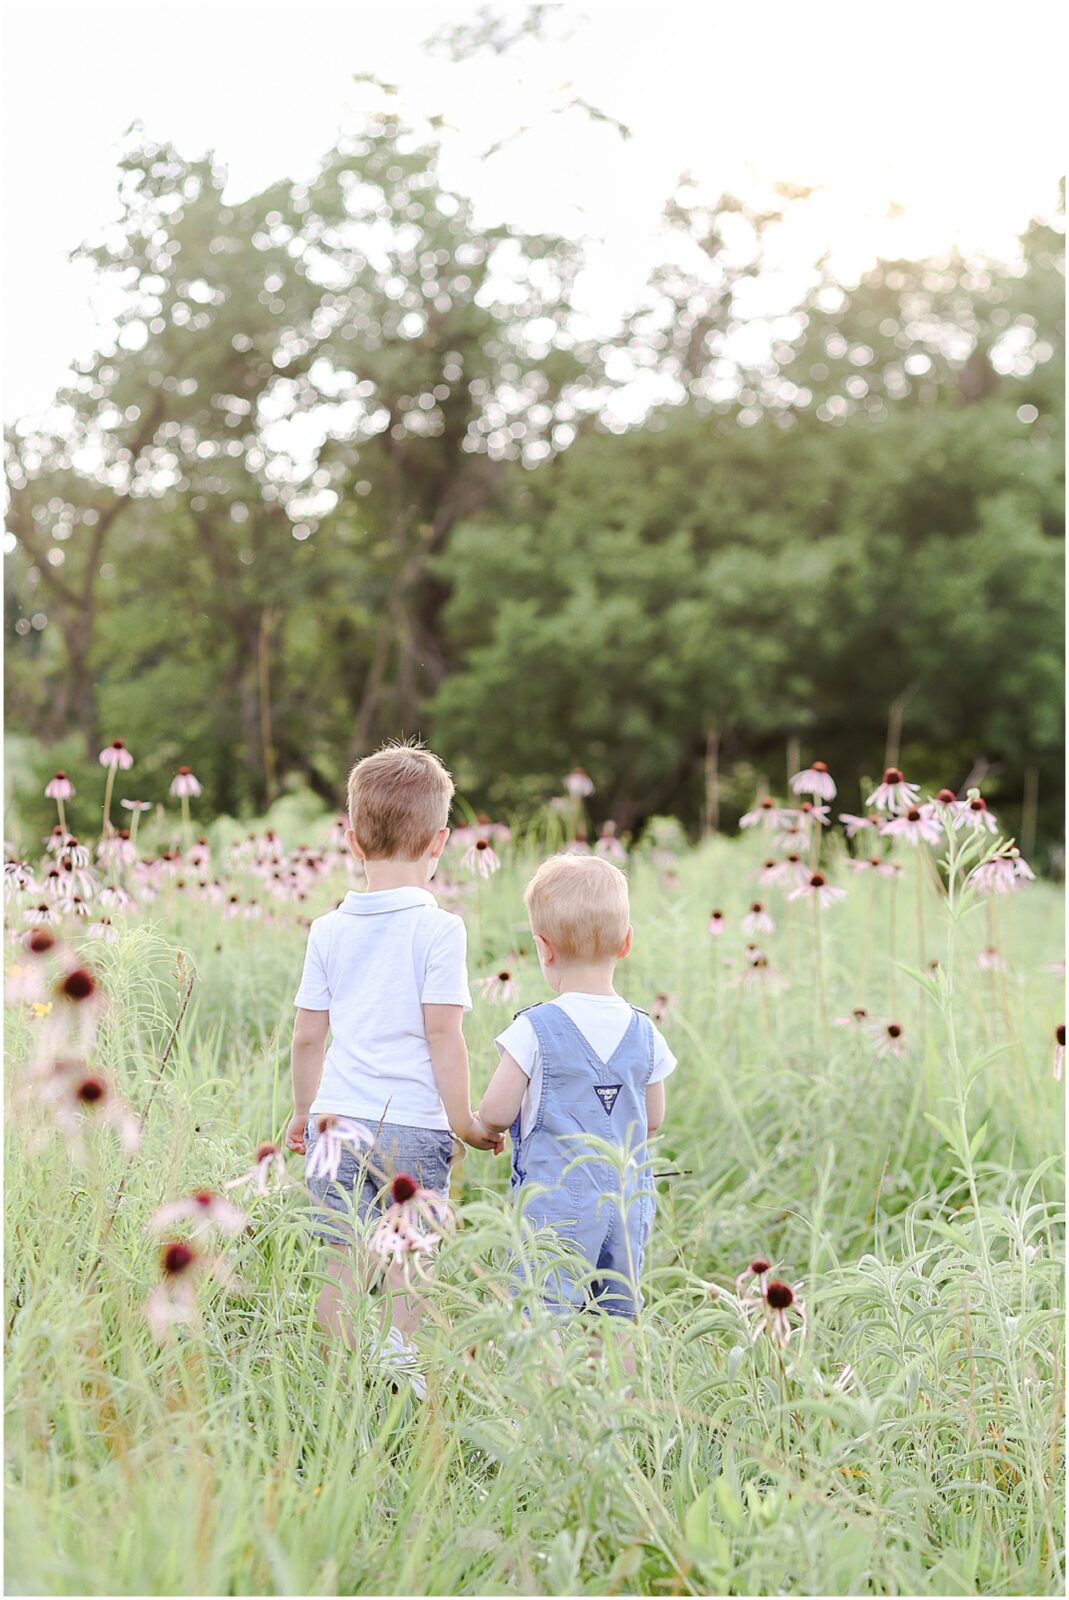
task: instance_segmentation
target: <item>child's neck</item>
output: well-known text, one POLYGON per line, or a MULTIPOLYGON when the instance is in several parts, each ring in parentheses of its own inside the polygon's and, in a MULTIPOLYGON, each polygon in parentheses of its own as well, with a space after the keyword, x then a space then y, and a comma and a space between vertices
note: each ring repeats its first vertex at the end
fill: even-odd
POLYGON ((365 860, 364 864, 367 890, 371 892, 386 891, 405 887, 428 888, 427 862, 421 860, 416 862, 389 859, 379 860, 365 860))
POLYGON ((560 970, 555 976, 554 986, 558 995, 570 993, 579 993, 603 996, 615 996, 614 979, 614 963, 595 963, 589 964, 573 963, 560 970))

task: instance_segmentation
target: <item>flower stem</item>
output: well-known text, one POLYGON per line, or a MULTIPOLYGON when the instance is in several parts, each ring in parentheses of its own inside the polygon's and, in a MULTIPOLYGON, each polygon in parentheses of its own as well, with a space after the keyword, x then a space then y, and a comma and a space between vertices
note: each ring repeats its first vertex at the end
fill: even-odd
POLYGON ((106 837, 112 830, 110 819, 110 806, 115 776, 116 768, 112 763, 108 768, 103 809, 103 820, 102 837, 106 837))

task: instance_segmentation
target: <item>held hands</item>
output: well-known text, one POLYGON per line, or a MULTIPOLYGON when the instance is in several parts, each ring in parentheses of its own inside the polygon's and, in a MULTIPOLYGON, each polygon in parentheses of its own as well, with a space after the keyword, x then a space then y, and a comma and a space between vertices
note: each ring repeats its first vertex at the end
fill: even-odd
POLYGON ((287 1129, 284 1142, 287 1149, 303 1155, 306 1151, 305 1132, 308 1119, 308 1113, 295 1112, 287 1129))
POLYGON ((477 1113, 472 1111, 465 1127, 453 1129, 463 1142, 475 1149, 492 1151, 495 1155, 501 1154, 505 1147, 505 1133, 491 1133, 477 1113))

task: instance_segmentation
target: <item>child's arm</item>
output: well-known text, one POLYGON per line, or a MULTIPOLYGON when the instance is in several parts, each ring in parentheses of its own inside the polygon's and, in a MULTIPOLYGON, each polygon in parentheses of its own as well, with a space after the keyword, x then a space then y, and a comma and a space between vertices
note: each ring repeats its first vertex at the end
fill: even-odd
POLYGON ((666 1099, 665 1084, 663 1080, 648 1086, 645 1092, 645 1100, 647 1116, 648 1134, 651 1136, 659 1130, 664 1121, 666 1110, 666 1099))
POLYGON ((503 1147, 503 1140, 480 1124, 472 1111, 468 1052, 463 1034, 463 1007, 459 1005, 442 1005, 428 1004, 423 1006, 425 1028, 436 1084, 452 1129, 458 1138, 475 1148, 499 1152, 503 1147))
POLYGON ((322 1074, 326 1042, 329 1029, 329 1011, 298 1008, 296 1015, 291 1051, 291 1071, 295 1109, 285 1139, 286 1147, 299 1153, 305 1153, 305 1130, 309 1112, 319 1086, 322 1074))
POLYGON ((528 1087, 528 1077, 512 1056, 506 1051, 502 1050, 499 1064, 481 1101, 477 1116, 490 1133, 500 1138, 512 1125, 520 1111, 523 1099, 528 1087))

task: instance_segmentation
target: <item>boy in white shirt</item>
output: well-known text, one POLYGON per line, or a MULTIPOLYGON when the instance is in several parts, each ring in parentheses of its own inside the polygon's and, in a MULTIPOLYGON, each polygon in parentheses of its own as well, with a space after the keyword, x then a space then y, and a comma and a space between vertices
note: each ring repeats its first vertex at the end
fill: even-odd
POLYGON ((544 863, 531 879, 525 898, 542 971, 558 998, 524 1010, 496 1040, 501 1059, 477 1113, 490 1134, 510 1131, 513 1147, 513 1195, 530 1188, 524 1215, 536 1225, 549 1227, 586 1258, 590 1273, 584 1282, 562 1269, 554 1272, 547 1286, 546 1306, 561 1314, 592 1307, 616 1317, 634 1319, 642 1303, 638 1282, 654 1212, 654 1193, 644 1145, 665 1119, 665 1081, 677 1061, 649 1017, 617 995, 613 982, 615 962, 628 954, 632 945, 627 879, 614 865, 596 856, 560 855, 544 863), (584 1150, 585 1133, 615 1144, 628 1159, 626 1176, 589 1146, 584 1150))
MULTIPOLYGON (((471 1008, 466 968, 466 930, 462 919, 439 908, 428 885, 449 835, 448 818, 454 786, 440 759, 422 748, 394 744, 357 763, 349 776, 347 845, 365 867, 367 892, 349 892, 339 908, 313 921, 299 990, 291 1056, 294 1108, 285 1143, 307 1157, 308 1183, 316 1204, 316 1233, 331 1247, 317 1314, 322 1328, 354 1345, 352 1322, 344 1311, 345 1298, 366 1291, 374 1274, 352 1224, 378 1213, 383 1186, 396 1174, 407 1174, 423 1188, 446 1198, 455 1135, 475 1148, 501 1150, 504 1140, 489 1134, 472 1113, 468 1057, 462 1030, 463 1013, 471 1008), (312 1160, 319 1138, 333 1140, 333 1161, 312 1160)), ((408 1340, 424 1304, 408 1286, 398 1265, 387 1271, 393 1326, 386 1331, 386 1353, 395 1356, 421 1391, 408 1340)))

